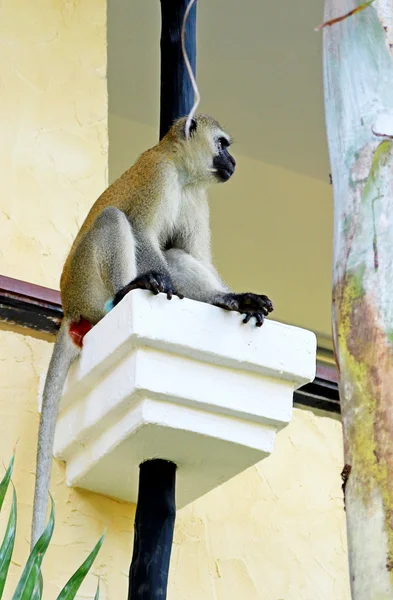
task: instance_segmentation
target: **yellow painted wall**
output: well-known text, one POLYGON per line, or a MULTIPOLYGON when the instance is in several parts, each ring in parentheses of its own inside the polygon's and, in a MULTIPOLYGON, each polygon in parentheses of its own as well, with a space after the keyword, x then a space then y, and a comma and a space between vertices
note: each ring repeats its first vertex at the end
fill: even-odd
POLYGON ((106 185, 108 145, 107 122, 106 41, 106 0, 2 0, 0 7, 0 113, 1 129, 0 160, 0 230, 1 234, 0 267, 2 274, 58 288, 61 266, 69 247, 90 205, 106 185))
MULTIPOLYGON (((0 273, 57 288, 63 259, 90 204, 105 187, 107 170, 106 8, 104 0, 3 0, 0 6, 0 113, 1 124, 0 167, 0 273)), ((174 600, 333 600, 348 600, 344 513, 340 485, 342 457, 340 424, 334 420, 295 409, 293 423, 279 435, 274 455, 178 513, 171 568, 169 599, 174 600)), ((102 599, 118 600, 126 596, 128 568, 132 544, 132 529, 135 507, 90 493, 66 488, 62 463, 54 463, 51 487, 56 504, 56 530, 44 563, 45 600, 52 600, 107 526, 106 542, 77 598, 93 598, 98 574, 102 578, 102 599)), ((0 459, 7 462, 17 442, 14 482, 18 493, 18 534, 5 600, 9 600, 28 554, 38 419, 36 400, 40 375, 47 369, 52 343, 2 326, 0 330, 0 459)), ((9 500, 0 521, 0 534, 4 529, 9 500)))
MULTIPOLYGON (((311 412, 295 409, 293 422, 279 434, 274 455, 179 512, 176 526, 170 574, 169 599, 177 600, 349 600, 346 554, 345 526, 340 475, 342 462, 341 429, 339 422, 330 418, 314 416, 311 412)), ((70 489, 65 486, 63 464, 55 462, 52 475, 52 490, 56 504, 57 518, 55 533, 44 563, 45 599, 54 599, 60 588, 86 556, 106 526, 107 537, 92 571, 81 589, 79 600, 93 598, 97 574, 102 578, 102 598, 114 600, 126 597, 128 565, 131 554, 134 507, 91 493, 70 489)), ((7 588, 6 600, 11 599, 11 593, 27 557, 34 477, 35 458, 34 454, 37 428, 36 397, 39 375, 46 369, 51 344, 17 334, 0 332, 0 456, 7 461, 18 438, 14 481, 18 494, 19 523, 17 540, 11 572, 12 585, 7 588)), ((4 515, 1 520, 4 530, 4 515)))

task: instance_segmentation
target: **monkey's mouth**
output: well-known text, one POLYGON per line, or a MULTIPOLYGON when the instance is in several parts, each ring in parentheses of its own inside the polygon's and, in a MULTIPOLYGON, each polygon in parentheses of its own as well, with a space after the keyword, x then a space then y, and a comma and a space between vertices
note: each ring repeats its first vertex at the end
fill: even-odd
POLYGON ((221 182, 225 182, 229 180, 232 175, 234 171, 234 170, 229 169, 222 167, 216 170, 216 176, 219 180, 221 182))
POLYGON ((220 182, 224 182, 228 181, 233 174, 234 173, 236 164, 235 159, 228 154, 229 159, 225 157, 219 156, 214 157, 213 162, 213 167, 212 171, 220 182))

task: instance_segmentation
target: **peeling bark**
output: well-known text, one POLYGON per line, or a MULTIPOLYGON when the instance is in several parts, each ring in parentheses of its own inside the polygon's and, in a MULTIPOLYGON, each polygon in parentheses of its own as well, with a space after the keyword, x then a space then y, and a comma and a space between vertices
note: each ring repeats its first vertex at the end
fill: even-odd
MULTIPOLYGON (((352 598, 356 600, 393 600, 393 158, 392 123, 393 95, 393 59, 391 46, 393 29, 393 0, 376 0, 373 4, 324 30, 324 74, 326 119, 335 203, 333 289, 333 328, 335 351, 340 373, 340 392, 342 408, 345 459, 347 478, 344 482, 352 598)), ((359 3, 354 0, 325 0, 325 21, 333 21, 338 16, 355 10, 359 3)))

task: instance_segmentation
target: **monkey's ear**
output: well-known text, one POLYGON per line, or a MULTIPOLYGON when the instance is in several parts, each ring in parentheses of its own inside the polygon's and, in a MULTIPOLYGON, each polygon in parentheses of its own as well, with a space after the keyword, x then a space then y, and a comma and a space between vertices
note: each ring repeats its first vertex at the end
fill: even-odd
POLYGON ((197 123, 195 119, 192 119, 190 125, 189 131, 190 137, 197 129, 197 123))

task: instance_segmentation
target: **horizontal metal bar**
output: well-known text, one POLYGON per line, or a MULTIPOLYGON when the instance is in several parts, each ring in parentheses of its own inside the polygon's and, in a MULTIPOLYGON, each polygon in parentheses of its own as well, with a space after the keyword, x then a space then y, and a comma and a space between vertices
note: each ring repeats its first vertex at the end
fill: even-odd
POLYGON ((56 305, 61 309, 61 301, 60 292, 55 290, 9 277, 0 275, 0 300, 4 294, 21 298, 23 297, 32 302, 36 301, 39 303, 56 305))
POLYGON ((63 315, 61 304, 60 293, 51 289, 21 281, 8 277, 0 276, 0 320, 15 325, 47 333, 55 334, 60 326, 63 315))

